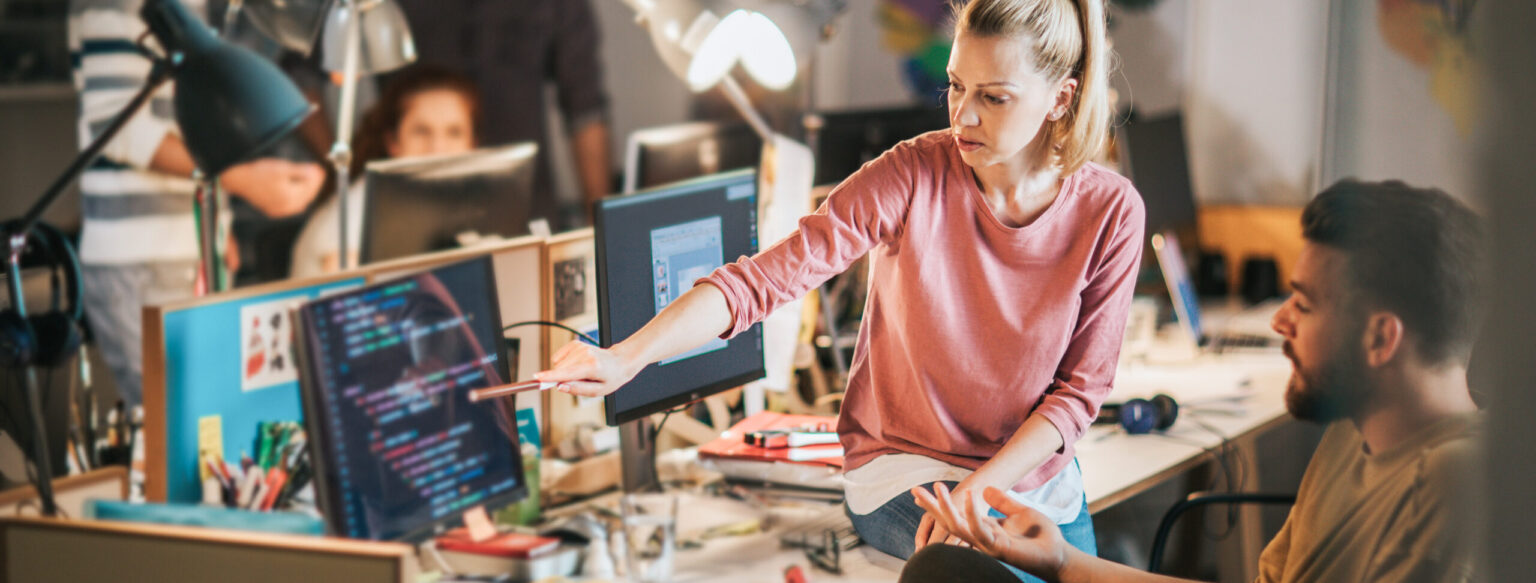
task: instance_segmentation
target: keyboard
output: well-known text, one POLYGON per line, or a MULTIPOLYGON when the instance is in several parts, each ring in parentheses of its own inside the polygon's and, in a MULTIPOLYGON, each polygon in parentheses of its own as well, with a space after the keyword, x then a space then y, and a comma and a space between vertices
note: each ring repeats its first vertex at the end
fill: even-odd
POLYGON ((1282 340, 1279 336, 1234 332, 1225 332, 1206 337, 1203 346, 1212 351, 1219 353, 1226 350, 1259 350, 1279 348, 1282 344, 1282 340))

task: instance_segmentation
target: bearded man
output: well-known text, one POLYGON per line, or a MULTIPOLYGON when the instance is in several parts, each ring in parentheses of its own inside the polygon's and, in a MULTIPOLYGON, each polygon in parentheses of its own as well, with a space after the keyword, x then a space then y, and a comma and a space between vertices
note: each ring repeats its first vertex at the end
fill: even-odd
MULTIPOLYGON (((1305 473, 1287 522, 1259 558, 1260 582, 1339 581, 1475 581, 1476 530, 1467 518, 1476 515, 1480 415, 1465 378, 1479 319, 1487 249, 1482 222, 1472 211, 1441 191, 1411 188, 1400 182, 1371 183, 1344 181, 1317 196, 1302 213, 1304 245, 1290 282, 1293 293, 1273 318, 1272 327, 1285 338, 1284 352, 1294 365, 1286 393, 1287 408, 1295 418, 1329 425, 1305 473)), ((1055 524, 991 488, 982 497, 1006 517, 989 519, 971 500, 956 499, 947 492, 915 491, 918 502, 976 550, 936 544, 913 556, 901 581, 961 578, 980 581, 1009 581, 1012 577, 999 560, 1051 581, 1175 581, 1083 554, 1063 541, 1055 524)))

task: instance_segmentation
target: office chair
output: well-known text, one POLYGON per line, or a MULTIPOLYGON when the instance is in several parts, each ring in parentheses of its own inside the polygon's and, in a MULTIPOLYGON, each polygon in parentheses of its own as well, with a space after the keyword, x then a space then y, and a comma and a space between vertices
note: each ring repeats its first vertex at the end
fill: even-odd
POLYGON ((1186 512, 1197 507, 1214 504, 1247 504, 1294 505, 1296 498, 1294 494, 1252 493, 1229 493, 1205 491, 1192 492, 1186 499, 1175 504, 1164 515, 1157 530, 1149 558, 1148 571, 1152 573, 1159 573, 1167 540, 1177 519, 1186 512))

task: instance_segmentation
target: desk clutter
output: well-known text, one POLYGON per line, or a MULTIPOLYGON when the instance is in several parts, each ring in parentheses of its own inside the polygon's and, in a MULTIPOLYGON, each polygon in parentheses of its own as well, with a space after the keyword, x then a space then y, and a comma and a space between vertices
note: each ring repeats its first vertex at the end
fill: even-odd
POLYGON ((209 450, 201 455, 203 482, 203 503, 231 508, 265 512, 290 508, 299 492, 308 487, 313 476, 313 469, 304 431, 296 421, 259 423, 251 450, 257 452, 255 459, 243 452, 240 458, 232 463, 225 460, 220 452, 209 450))

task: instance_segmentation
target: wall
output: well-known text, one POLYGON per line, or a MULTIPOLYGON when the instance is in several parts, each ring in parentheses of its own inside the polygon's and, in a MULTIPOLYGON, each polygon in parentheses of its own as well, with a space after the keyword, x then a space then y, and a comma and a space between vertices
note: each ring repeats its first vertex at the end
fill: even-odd
MULTIPOLYGON (((1133 103, 1147 114, 1185 109, 1196 195, 1203 202, 1302 205, 1312 193, 1320 134, 1327 0, 1264 1, 1260 0, 1165 0, 1144 11, 1115 10, 1113 35, 1121 66, 1113 81, 1123 105, 1133 103)), ((643 29, 633 23, 632 11, 619 0, 593 0, 604 37, 605 77, 613 99, 614 161, 622 160, 623 139, 634 129, 683 121, 687 116, 689 93, 663 66, 643 29)), ((874 107, 906 103, 910 98, 901 78, 899 58, 882 48, 876 18, 877 0, 850 0, 833 39, 821 47, 814 68, 814 102, 818 108, 874 107)))
MULTIPOLYGON (((75 124, 77 109, 73 88, 66 83, 54 84, 15 86, 0 86, 0 219, 18 217, 25 213, 68 165, 77 152, 75 124)), ((72 230, 79 225, 79 199, 76 188, 72 186, 45 214, 45 220, 67 230, 72 230)))
MULTIPOLYGON (((613 160, 616 166, 622 165, 624 143, 630 133, 638 129, 687 121, 691 93, 665 66, 657 55, 645 29, 635 23, 632 10, 620 0, 591 0, 603 35, 604 78, 610 95, 613 136, 613 160)), ((812 66, 814 102, 818 108, 874 107, 907 103, 909 98, 900 76, 900 60, 879 46, 879 31, 875 24, 876 0, 850 0, 833 38, 821 46, 812 66)))
POLYGON ((1204 203, 1304 204, 1312 194, 1320 135, 1326 37, 1327 0, 1263 1, 1164 0, 1146 11, 1116 10, 1113 35, 1122 66, 1114 80, 1124 106, 1129 102, 1145 113, 1159 113, 1182 108, 1185 113, 1193 185, 1198 199, 1204 203))

